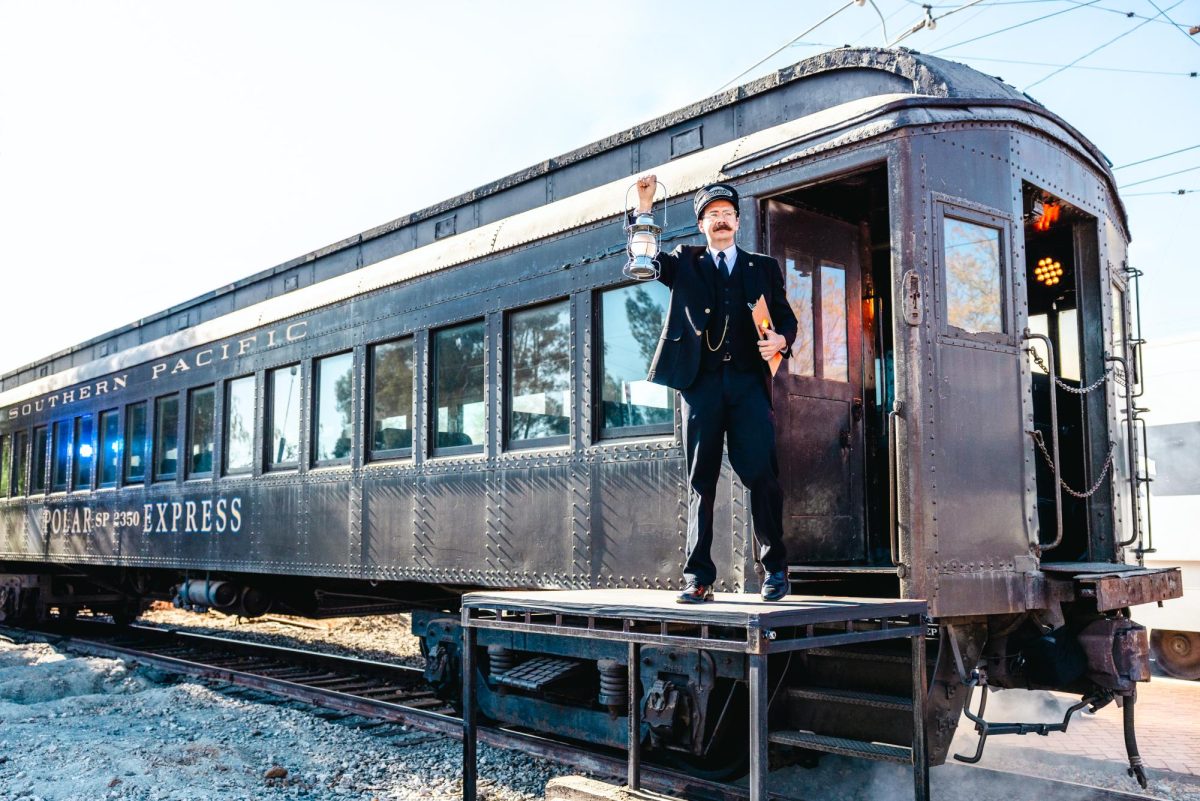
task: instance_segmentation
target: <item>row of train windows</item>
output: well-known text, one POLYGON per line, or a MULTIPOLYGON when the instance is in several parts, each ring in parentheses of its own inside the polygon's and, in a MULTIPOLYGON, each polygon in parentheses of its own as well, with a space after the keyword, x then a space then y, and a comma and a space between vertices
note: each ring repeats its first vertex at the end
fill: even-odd
MULTIPOLYGON (((213 384, 100 412, 81 415, 0 438, 0 498, 176 479, 214 476, 218 385, 213 384)), ((644 380, 665 316, 667 288, 652 282, 600 292, 599 425, 602 437, 670 433, 674 399, 667 389, 644 380)), ((567 445, 572 401, 570 306, 566 300, 507 314, 504 356, 506 443, 509 448, 567 445)), ((431 332, 430 345, 428 452, 435 456, 482 452, 486 427, 484 322, 480 320, 431 332)), ((366 450, 371 461, 412 457, 414 405, 414 339, 410 336, 369 346, 365 411, 368 417, 366 450)), ((355 371, 353 353, 345 352, 313 360, 309 452, 314 467, 348 463, 353 437, 352 400, 355 371)), ((295 469, 301 464, 301 364, 291 364, 266 371, 261 425, 264 471, 295 469)), ((223 381, 222 475, 250 474, 254 467, 258 422, 255 375, 223 381)))

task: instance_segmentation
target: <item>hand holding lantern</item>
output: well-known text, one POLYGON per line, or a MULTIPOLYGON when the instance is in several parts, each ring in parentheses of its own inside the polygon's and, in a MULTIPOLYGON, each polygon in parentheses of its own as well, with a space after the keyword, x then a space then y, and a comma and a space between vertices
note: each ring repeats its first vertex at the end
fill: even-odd
MULTIPOLYGON (((627 238, 627 249, 629 259, 622 271, 627 277, 637 280, 650 280, 658 278, 660 270, 656 257, 660 250, 660 235, 663 228, 655 223, 653 212, 653 202, 659 185, 654 176, 645 176, 629 189, 638 189, 639 201, 638 207, 631 215, 628 202, 629 190, 626 197, 626 222, 624 228, 627 238), (650 209, 642 210, 646 200, 649 200, 650 209)), ((664 224, 665 226, 665 211, 666 189, 664 185, 663 192, 664 224)))

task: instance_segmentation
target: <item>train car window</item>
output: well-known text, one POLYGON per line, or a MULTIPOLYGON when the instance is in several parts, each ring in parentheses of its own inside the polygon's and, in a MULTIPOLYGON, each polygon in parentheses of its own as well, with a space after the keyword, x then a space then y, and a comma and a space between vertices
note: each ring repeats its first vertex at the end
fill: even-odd
POLYGON ((408 338, 378 344, 371 349, 370 398, 372 440, 370 453, 371 459, 403 458, 411 455, 413 434, 413 338, 408 338))
POLYGON ((31 485, 31 493, 42 493, 46 490, 48 478, 47 474, 48 462, 47 456, 48 436, 48 429, 44 426, 34 428, 33 443, 31 485))
POLYGON ((73 475, 72 490, 77 491, 91 490, 92 474, 95 448, 93 422, 93 418, 90 414, 76 417, 74 434, 73 475))
POLYGON ((0 436, 0 497, 7 498, 10 492, 11 461, 12 457, 11 450, 12 436, 0 436))
MULTIPOLYGON (((1027 344, 1031 351, 1028 356, 1029 364, 1032 373, 1044 375, 1048 375, 1048 370, 1042 366, 1048 364, 1048 352, 1044 342, 1039 339, 1030 339, 1027 344)), ((1048 315, 1043 313, 1029 315, 1027 326, 1032 333, 1040 334, 1046 336, 1050 335, 1048 315)))
POLYGON ((646 378, 663 326, 669 294, 664 284, 646 282, 601 293, 600 362, 601 436, 641 435, 672 432, 674 396, 669 388, 649 382, 646 378))
POLYGON ((232 474, 249 472, 253 465, 253 453, 255 414, 255 376, 246 376, 228 382, 226 402, 224 451, 225 455, 225 473, 232 474))
POLYGON ((786 360, 790 374, 810 377, 815 375, 814 334, 815 319, 814 310, 814 274, 811 257, 796 256, 785 258, 786 291, 790 304, 797 319, 797 334, 790 351, 790 358, 786 360))
POLYGON ((147 413, 147 405, 145 401, 127 406, 126 412, 125 447, 126 456, 125 479, 131 482, 139 482, 144 480, 146 475, 147 413))
POLYGON ((300 366, 296 364, 272 370, 268 374, 268 429, 271 433, 267 463, 272 468, 297 467, 299 460, 300 366))
POLYGON ((823 379, 844 382, 849 381, 848 340, 848 327, 846 299, 846 272, 844 267, 830 262, 821 261, 820 266, 821 295, 822 373, 823 379))
POLYGON ((946 303, 946 323, 967 333, 1004 333, 1003 297, 1001 280, 1000 243, 1000 230, 990 227, 946 216, 943 220, 943 245, 946 303))
POLYGON ((102 411, 99 417, 99 442, 97 452, 99 467, 98 486, 103 487, 109 487, 117 485, 121 462, 122 443, 120 438, 118 409, 102 411))
POLYGON ((566 444, 568 440, 571 403, 570 344, 570 307, 567 301, 512 313, 509 318, 507 394, 507 434, 510 446, 566 444))
POLYGON ((433 410, 434 453, 477 452, 483 449, 485 426, 484 381, 485 366, 484 323, 480 321, 438 331, 433 335, 433 355, 434 369, 431 406, 433 410))
POLYGON ((71 449, 71 420, 62 420, 54 422, 52 445, 52 491, 66 491, 69 473, 69 460, 71 449))
POLYGON ((212 385, 191 390, 188 394, 188 450, 189 454, 188 471, 189 477, 211 475, 213 468, 213 460, 215 433, 215 389, 212 385))
POLYGON ((171 395, 155 399, 155 429, 153 438, 155 459, 154 480, 167 480, 175 478, 178 472, 179 444, 178 440, 179 410, 179 395, 171 395))
POLYGON ((315 399, 313 441, 312 449, 315 464, 324 465, 348 461, 351 454, 352 434, 353 354, 348 352, 319 359, 315 361, 315 399))
POLYGON ((23 496, 27 493, 27 479, 29 460, 29 431, 18 431, 13 438, 14 464, 13 471, 14 495, 23 496))
POLYGON ((1058 312, 1059 351, 1060 377, 1070 381, 1079 381, 1081 377, 1081 368, 1079 342, 1079 334, 1077 313, 1075 309, 1066 309, 1058 312))

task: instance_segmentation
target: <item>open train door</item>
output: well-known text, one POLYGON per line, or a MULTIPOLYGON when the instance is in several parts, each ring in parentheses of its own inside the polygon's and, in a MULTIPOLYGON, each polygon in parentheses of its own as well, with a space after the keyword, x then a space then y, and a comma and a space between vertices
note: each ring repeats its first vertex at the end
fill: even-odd
POLYGON ((790 562, 801 564, 860 561, 866 558, 866 540, 863 525, 863 472, 864 466, 861 272, 859 227, 771 199, 766 208, 768 251, 783 267, 789 302, 798 320, 798 332, 790 357, 783 362, 773 384, 782 489, 784 493, 784 531, 790 562))

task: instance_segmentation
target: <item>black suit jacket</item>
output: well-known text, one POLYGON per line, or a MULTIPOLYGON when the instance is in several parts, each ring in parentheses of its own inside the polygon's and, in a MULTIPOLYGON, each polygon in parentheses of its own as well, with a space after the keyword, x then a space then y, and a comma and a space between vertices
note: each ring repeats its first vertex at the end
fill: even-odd
MULTIPOLYGON (((648 380, 677 389, 686 389, 694 383, 700 370, 704 331, 717 304, 712 284, 701 271, 717 269, 706 247, 682 245, 671 253, 659 253, 660 274, 658 279, 671 289, 667 318, 648 375, 648 380)), ((787 346, 783 353, 786 357, 797 333, 797 320, 787 300, 783 274, 776 260, 763 254, 749 252, 738 247, 731 280, 741 280, 746 298, 756 300, 760 295, 765 298, 775 331, 786 338, 787 346)), ((769 399, 771 372, 766 362, 758 360, 769 399)))

